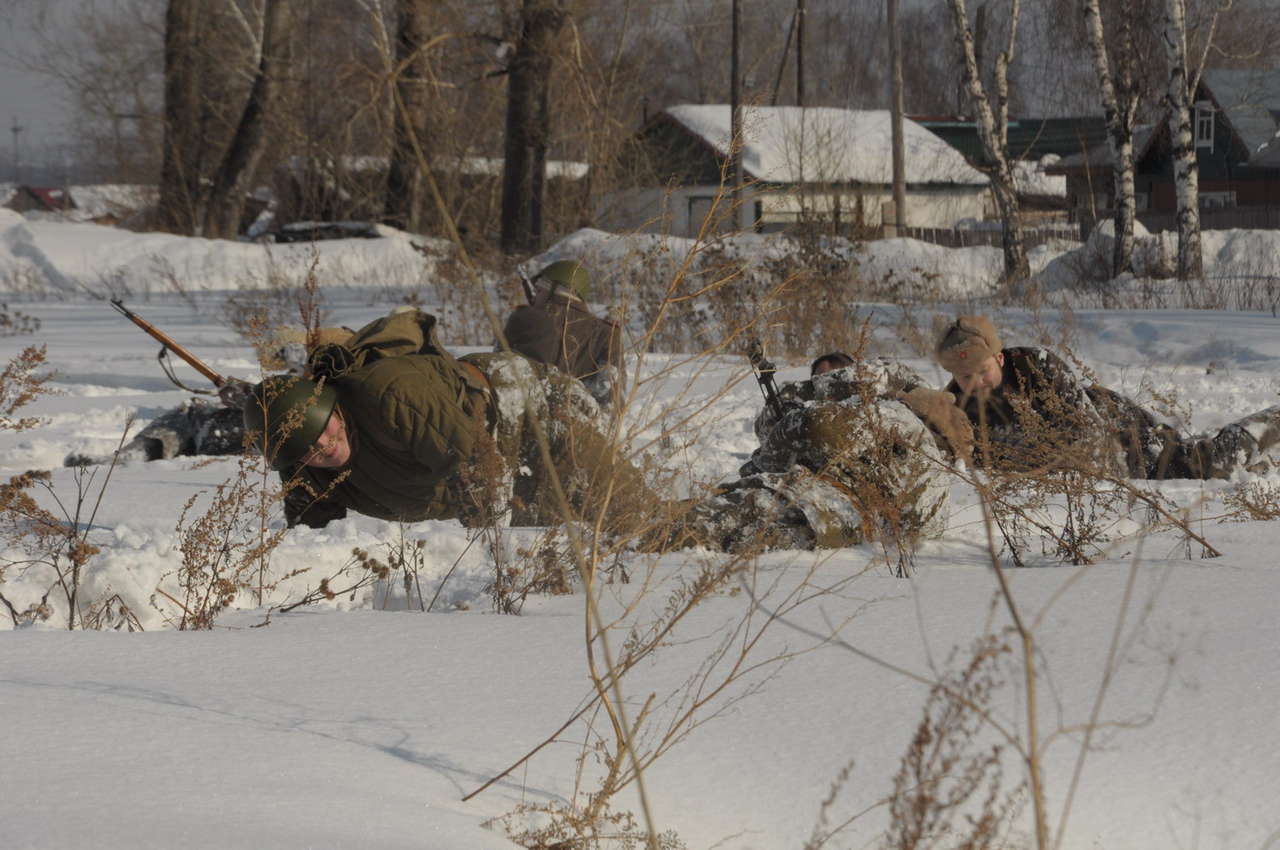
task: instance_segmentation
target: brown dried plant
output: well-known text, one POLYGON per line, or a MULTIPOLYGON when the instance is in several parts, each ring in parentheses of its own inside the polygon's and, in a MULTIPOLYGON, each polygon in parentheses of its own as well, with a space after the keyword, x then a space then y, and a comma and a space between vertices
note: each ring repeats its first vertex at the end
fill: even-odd
POLYGON ((0 337, 28 335, 38 332, 41 326, 41 320, 35 317, 16 309, 11 311, 8 304, 0 303, 0 337))
MULTIPOLYGON (((49 620, 56 611, 49 597, 56 597, 65 609, 67 629, 139 625, 122 600, 115 609, 102 600, 85 600, 81 594, 88 564, 99 549, 88 537, 116 463, 114 458, 106 470, 96 494, 90 493, 100 470, 77 467, 72 473, 76 489, 75 500, 66 503, 55 489, 49 472, 29 471, 0 484, 0 540, 19 556, 0 559, 0 589, 8 570, 17 570, 47 584, 40 598, 20 610, 1 589, 0 598, 14 625, 49 620), (43 490, 43 501, 53 503, 54 511, 44 507, 33 493, 43 490), (112 617, 112 611, 122 612, 120 617, 112 617)), ((46 361, 44 347, 28 346, 0 371, 0 430, 22 431, 40 424, 39 417, 16 417, 18 411, 45 393, 49 376, 35 373, 46 361)), ((127 422, 116 451, 117 455, 132 422, 127 422)))
POLYGON ((1280 519, 1280 487, 1270 482, 1250 481, 1223 496, 1224 505, 1229 511, 1218 521, 1225 522, 1264 521, 1280 519))
POLYGON ((0 430, 21 431, 34 427, 42 421, 37 417, 14 418, 15 413, 48 391, 46 385, 52 375, 36 373, 46 364, 46 346, 28 346, 6 364, 0 372, 0 430))
POLYGON ((246 455, 239 457, 236 475, 215 487, 207 507, 197 516, 192 515, 201 494, 195 494, 186 501, 176 528, 182 560, 180 568, 162 578, 153 597, 153 604, 169 624, 180 630, 212 629, 216 618, 243 595, 262 605, 267 594, 276 589, 280 582, 302 573, 300 569, 278 576, 269 576, 270 555, 283 539, 286 529, 282 526, 270 527, 269 520, 279 506, 280 496, 267 491, 261 480, 260 459, 246 455), (162 582, 172 577, 177 588, 165 589, 162 582), (168 600, 177 610, 164 607, 159 599, 168 600))
POLYGON ((983 742, 987 708, 1000 684, 999 665, 1011 650, 1005 639, 989 634, 978 640, 963 668, 943 677, 931 690, 918 725, 896 775, 888 804, 891 824, 881 846, 886 850, 923 850, 941 846, 963 850, 983 850, 1004 846, 1002 838, 1022 802, 1026 782, 1005 789, 1002 767, 1003 744, 983 742))

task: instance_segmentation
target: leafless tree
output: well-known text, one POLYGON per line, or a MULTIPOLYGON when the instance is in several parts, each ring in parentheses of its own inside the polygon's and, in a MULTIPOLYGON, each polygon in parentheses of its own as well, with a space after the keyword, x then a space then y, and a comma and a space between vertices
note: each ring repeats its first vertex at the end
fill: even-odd
POLYGON ((201 199, 201 172, 199 166, 199 149, 201 142, 201 79, 198 41, 202 27, 203 0, 168 0, 165 19, 164 58, 164 137, 159 189, 158 225, 176 232, 195 233, 203 217, 201 199))
POLYGON ((1168 83, 1165 102, 1168 111, 1167 124, 1170 139, 1177 204, 1178 247, 1177 274, 1183 280, 1201 277, 1203 272, 1201 236, 1199 212, 1198 168, 1191 123, 1191 102, 1199 74, 1193 70, 1188 56, 1185 0, 1166 0, 1162 25, 1162 35, 1168 67, 1168 83))
POLYGON ((212 188, 205 214, 204 234, 212 238, 232 238, 238 234, 244 203, 267 145, 267 119, 276 109, 288 64, 288 37, 292 20, 292 0, 265 0, 259 38, 259 59, 250 90, 233 133, 212 181, 212 188))
POLYGON ((1018 0, 1010 0, 1005 47, 995 58, 990 93, 984 84, 976 53, 976 41, 969 20, 965 0, 949 0, 955 31, 955 36, 964 59, 964 78, 970 101, 976 115, 979 136, 987 159, 991 164, 987 170, 995 202, 1003 224, 1004 278, 1010 282, 1029 276, 1030 269, 1024 246, 1019 203, 1008 144, 1008 105, 1009 101, 1008 70, 1015 47, 1020 6, 1018 0))
POLYGON ((522 0, 518 35, 508 72, 508 92, 504 155, 501 231, 501 249, 507 253, 538 249, 543 235, 542 209, 548 147, 550 142, 550 117, 548 102, 555 41, 568 16, 563 0, 522 0))
POLYGON ((1087 36, 1094 62, 1106 122, 1113 168, 1114 206, 1114 247, 1112 259, 1112 276, 1131 270, 1136 204, 1134 174, 1134 130, 1140 103, 1139 73, 1134 63, 1138 56, 1132 13, 1140 4, 1123 4, 1116 9, 1112 18, 1114 31, 1114 49, 1109 52, 1099 0, 1082 0, 1087 36))
POLYGON ((417 151, 429 148, 427 116, 431 74, 427 50, 429 37, 428 0, 397 0, 396 10, 393 123, 394 130, 386 189, 385 216, 392 224, 413 232, 422 232, 426 199, 425 177, 417 151))

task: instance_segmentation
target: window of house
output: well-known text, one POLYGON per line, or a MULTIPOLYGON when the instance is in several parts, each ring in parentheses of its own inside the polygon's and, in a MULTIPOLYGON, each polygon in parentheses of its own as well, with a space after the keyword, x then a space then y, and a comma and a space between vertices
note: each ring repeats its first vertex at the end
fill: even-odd
POLYGON ((1212 209, 1232 207, 1236 206, 1236 191, 1218 191, 1216 192, 1199 192, 1199 203, 1201 208, 1208 209, 1212 209))
POLYGON ((1196 148, 1207 147, 1212 153, 1214 130, 1214 112, 1211 102, 1198 102, 1195 106, 1195 144, 1196 148))

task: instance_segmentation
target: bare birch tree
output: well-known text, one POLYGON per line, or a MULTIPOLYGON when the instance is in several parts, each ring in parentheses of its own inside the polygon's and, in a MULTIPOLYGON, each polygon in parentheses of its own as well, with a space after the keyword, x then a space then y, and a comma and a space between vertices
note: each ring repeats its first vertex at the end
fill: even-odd
POLYGON ((1130 5, 1116 11, 1114 18, 1116 25, 1115 50, 1109 55, 1099 0, 1083 0, 1086 34, 1098 79, 1113 167, 1114 242, 1111 270, 1113 277, 1131 269, 1136 205, 1134 170, 1134 132, 1140 100, 1138 82, 1134 66, 1136 51, 1130 5))
POLYGON ((1009 153, 1007 136, 1009 91, 1008 72, 1015 48, 1020 5, 1018 0, 1010 0, 1005 48, 995 57, 992 83, 993 91, 988 93, 976 55, 974 34, 969 22, 965 0, 948 0, 952 12, 956 38, 964 61, 964 79, 970 103, 975 113, 978 132, 987 160, 992 164, 986 169, 997 209, 1003 224, 1004 280, 1012 281, 1029 277, 1030 269, 1023 241, 1021 215, 1012 163, 1009 153))
POLYGON ((1166 95, 1167 123, 1171 146, 1177 207, 1178 250, 1177 257, 1177 273, 1179 278, 1186 280, 1203 277, 1203 268, 1199 208, 1198 170, 1191 123, 1191 98, 1196 86, 1189 68, 1184 0, 1166 0, 1162 32, 1168 68, 1168 85, 1166 95))

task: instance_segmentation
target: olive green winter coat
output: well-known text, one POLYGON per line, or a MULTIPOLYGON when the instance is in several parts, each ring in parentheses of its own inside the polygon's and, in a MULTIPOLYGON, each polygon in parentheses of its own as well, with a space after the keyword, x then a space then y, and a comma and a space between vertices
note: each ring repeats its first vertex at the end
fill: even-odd
POLYGON ((331 384, 338 392, 338 409, 344 422, 351 447, 351 459, 345 467, 334 469, 301 468, 297 474, 323 502, 335 503, 365 515, 386 519, 411 521, 458 516, 458 506, 447 496, 447 482, 474 453, 485 428, 485 399, 483 390, 471 385, 455 360, 437 355, 421 354, 382 359, 332 380, 331 384))
POLYGON ((422 323, 424 353, 390 356, 336 347, 318 365, 338 394, 337 408, 347 428, 352 454, 346 466, 335 469, 299 467, 283 475, 287 484, 296 482, 285 499, 288 522, 320 527, 351 510, 381 519, 410 521, 457 518, 470 525, 492 522, 520 525, 547 525, 562 519, 550 476, 553 468, 573 509, 585 520, 594 521, 607 508, 611 528, 619 530, 619 517, 659 501, 646 487, 643 477, 599 431, 604 419, 596 402, 578 380, 515 354, 479 354, 456 360, 436 344, 430 332, 435 321, 423 313, 407 318, 390 317, 372 336, 383 340, 399 331, 412 340, 414 316, 422 323), (553 465, 543 464, 536 438, 539 429, 548 437, 553 465))

